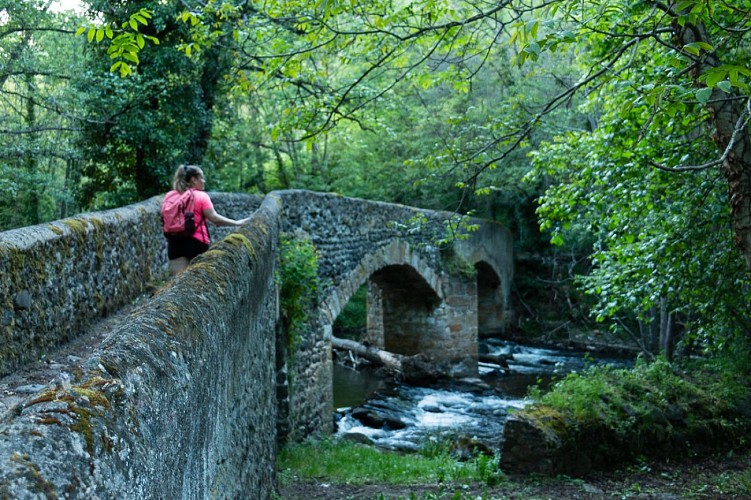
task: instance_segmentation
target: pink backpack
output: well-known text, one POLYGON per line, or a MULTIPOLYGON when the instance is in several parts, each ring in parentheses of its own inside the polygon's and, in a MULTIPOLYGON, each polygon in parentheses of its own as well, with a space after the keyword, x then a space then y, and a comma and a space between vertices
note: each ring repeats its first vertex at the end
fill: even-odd
POLYGON ((175 191, 170 191, 165 197, 162 204, 161 211, 164 235, 168 238, 183 238, 192 236, 196 230, 194 212, 194 196, 192 188, 182 193, 175 191))

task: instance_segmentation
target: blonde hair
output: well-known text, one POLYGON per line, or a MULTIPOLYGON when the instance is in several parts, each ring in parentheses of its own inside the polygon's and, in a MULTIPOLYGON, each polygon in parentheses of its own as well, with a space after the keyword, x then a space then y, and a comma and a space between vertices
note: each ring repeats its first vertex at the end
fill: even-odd
POLYGON ((182 165, 175 171, 172 187, 179 192, 184 192, 188 190, 190 186, 190 182, 194 177, 203 175, 202 169, 200 167, 193 165, 182 165))

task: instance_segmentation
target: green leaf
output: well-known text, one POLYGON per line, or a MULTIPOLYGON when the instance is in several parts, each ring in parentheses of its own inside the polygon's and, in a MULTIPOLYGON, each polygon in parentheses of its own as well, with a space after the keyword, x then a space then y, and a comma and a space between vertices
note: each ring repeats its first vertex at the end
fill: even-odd
POLYGON ((690 43, 683 46, 683 50, 688 53, 693 55, 698 56, 700 52, 699 48, 694 44, 690 43))
POLYGON ((706 73, 706 83, 708 87, 713 87, 717 85, 720 81, 724 80, 726 75, 727 75, 727 71, 721 68, 714 68, 706 73))
POLYGON ((539 26, 539 22, 536 20, 532 20, 527 22, 524 29, 527 34, 532 38, 536 37, 536 34, 539 26))
POLYGON ((693 6, 696 2, 696 0, 684 0, 675 4, 675 6, 673 7, 676 12, 680 12, 688 8, 693 6))
POLYGON ((519 31, 518 29, 513 31, 509 40, 509 44, 512 45, 513 45, 519 35, 519 31))
POLYGON ((575 42, 576 40, 576 36, 574 32, 569 30, 567 30, 563 32, 562 31, 561 35, 564 41, 567 42, 575 42))
POLYGON ((85 32, 86 30, 86 28, 84 27, 79 27, 76 32, 75 35, 75 36, 79 36, 85 32))
POLYGON ((725 80, 722 81, 717 83, 716 87, 729 94, 732 90, 732 85, 729 81, 725 80))
POLYGON ((540 54, 540 47, 537 43, 533 41, 528 44, 524 49, 524 51, 534 55, 536 56, 540 54))
POLYGON ((138 64, 139 60, 136 53, 132 52, 126 52, 124 53, 123 54, 123 58, 128 60, 134 63, 138 64))
POLYGON ((702 104, 706 104, 708 102, 712 92, 712 88, 705 87, 696 91, 695 94, 696 99, 702 104))

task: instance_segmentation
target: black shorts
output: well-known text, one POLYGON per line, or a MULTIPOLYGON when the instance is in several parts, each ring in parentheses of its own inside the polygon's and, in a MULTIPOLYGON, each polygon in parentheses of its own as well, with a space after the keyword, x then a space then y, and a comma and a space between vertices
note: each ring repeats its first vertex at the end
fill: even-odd
POLYGON ((168 246, 168 259, 173 260, 181 257, 185 257, 191 260, 198 255, 208 250, 209 245, 191 237, 185 238, 171 238, 167 240, 168 246))

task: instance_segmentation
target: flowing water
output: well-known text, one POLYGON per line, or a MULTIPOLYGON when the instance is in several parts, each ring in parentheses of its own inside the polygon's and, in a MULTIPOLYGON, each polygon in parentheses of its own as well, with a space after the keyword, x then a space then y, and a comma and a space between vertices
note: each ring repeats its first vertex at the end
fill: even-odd
POLYGON ((478 379, 442 381, 430 387, 418 387, 400 383, 388 382, 367 372, 351 370, 336 364, 334 375, 334 394, 338 435, 359 441, 371 443, 380 448, 405 451, 416 451, 431 441, 444 440, 449 436, 452 442, 465 443, 469 446, 495 450, 499 449, 504 424, 510 408, 523 408, 528 402, 525 396, 530 385, 537 384, 544 389, 556 378, 575 371, 580 371, 592 364, 605 363, 629 367, 631 361, 611 358, 595 358, 585 353, 532 347, 494 339, 486 339, 481 346, 481 352, 505 361, 504 365, 480 362, 478 379))

